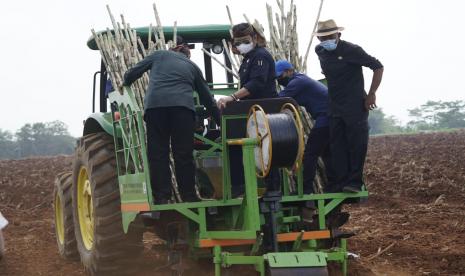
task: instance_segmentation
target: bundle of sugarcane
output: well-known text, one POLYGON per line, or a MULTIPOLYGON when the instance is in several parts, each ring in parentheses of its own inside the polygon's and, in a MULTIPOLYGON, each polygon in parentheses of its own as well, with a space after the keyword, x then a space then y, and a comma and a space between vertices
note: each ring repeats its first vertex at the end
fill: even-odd
MULTIPOLYGON (((130 27, 130 24, 126 22, 124 16, 121 14, 121 22, 116 22, 115 18, 107 4, 107 8, 113 28, 113 30, 108 29, 104 32, 97 33, 93 28, 92 31, 93 37, 96 42, 100 52, 113 86, 117 90, 121 93, 120 88, 123 83, 124 73, 147 55, 156 50, 169 48, 176 44, 176 34, 173 40, 166 42, 159 15, 154 2, 153 7, 156 20, 156 29, 150 23, 147 47, 145 47, 141 40, 137 35, 136 31, 130 27), (152 40, 152 35, 155 39, 155 41, 152 40)), ((149 78, 146 72, 142 77, 135 81, 131 86, 136 98, 137 103, 142 110, 143 108, 143 99, 148 86, 149 78)), ((174 24, 174 33, 176 33, 176 21, 174 24)))
MULTIPOLYGON (((266 4, 269 34, 269 36, 266 45, 275 60, 280 60, 284 59, 292 63, 297 71, 304 73, 306 72, 308 55, 311 47, 317 25, 321 12, 324 0, 320 0, 320 4, 314 25, 311 33, 309 42, 305 52, 305 56, 303 58, 299 53, 299 40, 297 31, 297 7, 292 0, 289 6, 289 11, 285 11, 285 5, 284 0, 276 0, 279 9, 279 13, 275 13, 273 18, 273 10, 270 4, 266 4)), ((244 13, 244 18, 248 23, 253 25, 256 31, 265 39, 263 26, 256 18, 253 23, 244 13)), ((237 68, 241 60, 236 58, 231 54, 231 45, 224 42, 224 48, 228 50, 227 53, 233 68, 237 68)), ((233 23, 229 7, 227 5, 226 7, 231 27, 233 23)))
POLYGON ((296 31, 297 24, 296 5, 291 1, 289 12, 285 13, 284 6, 284 0, 277 0, 280 13, 275 13, 276 26, 274 23, 272 7, 267 3, 267 15, 270 35, 269 42, 269 48, 276 61, 284 59, 295 65, 296 70, 300 71, 300 66, 302 58, 299 54, 298 35, 296 31))
POLYGON ((275 25, 273 21, 273 11, 271 6, 267 4, 267 13, 270 35, 269 48, 276 61, 277 60, 284 59, 293 64, 297 71, 305 73, 306 71, 308 55, 314 37, 314 33, 320 16, 324 0, 320 0, 319 8, 304 58, 299 53, 299 42, 297 30, 297 9, 292 0, 290 4, 289 11, 285 12, 284 0, 276 0, 280 13, 275 13, 275 25))

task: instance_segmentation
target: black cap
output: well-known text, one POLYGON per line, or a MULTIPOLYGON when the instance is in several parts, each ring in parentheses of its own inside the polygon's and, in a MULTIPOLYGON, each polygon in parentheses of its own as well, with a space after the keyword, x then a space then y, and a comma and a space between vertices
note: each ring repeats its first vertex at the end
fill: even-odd
POLYGON ((184 40, 180 35, 176 35, 176 44, 177 46, 185 44, 184 41, 184 40))

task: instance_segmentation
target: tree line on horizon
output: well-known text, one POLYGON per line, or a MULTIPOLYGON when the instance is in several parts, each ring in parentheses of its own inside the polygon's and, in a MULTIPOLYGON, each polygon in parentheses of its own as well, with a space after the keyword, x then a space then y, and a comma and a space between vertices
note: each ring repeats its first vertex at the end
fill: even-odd
POLYGON ((412 119, 405 125, 401 125, 399 121, 393 116, 387 116, 381 109, 377 109, 370 112, 369 118, 370 132, 371 135, 379 134, 402 133, 413 133, 425 131, 438 131, 450 129, 465 128, 465 101, 459 100, 454 101, 428 101, 424 104, 418 107, 408 110, 409 115, 412 119))
MULTIPOLYGON (((70 135, 67 125, 60 121, 53 121, 51 122, 41 122, 30 124, 26 124, 14 133, 0 129, 0 159, 16 159, 34 156, 50 156, 62 154, 73 154, 76 141, 76 138, 70 135)), ((409 116, 413 119, 405 125, 401 125, 399 121, 393 116, 386 115, 381 109, 377 109, 370 112, 369 119, 370 131, 370 135, 400 133, 414 133, 424 131, 439 131, 448 129, 465 128, 465 101, 456 100, 458 101, 429 101, 419 107, 409 110, 409 116)))
POLYGON ((66 124, 60 121, 45 122, 41 122, 30 124, 26 124, 14 133, 0 129, 0 159, 16 159, 34 156, 50 156, 62 154, 70 154, 74 152, 74 149, 76 138, 70 135, 66 124))

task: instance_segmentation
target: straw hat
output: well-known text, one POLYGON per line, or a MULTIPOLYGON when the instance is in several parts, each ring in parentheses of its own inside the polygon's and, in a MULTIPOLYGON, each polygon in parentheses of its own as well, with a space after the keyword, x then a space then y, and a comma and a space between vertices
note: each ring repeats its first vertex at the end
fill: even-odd
POLYGON ((344 27, 338 27, 336 23, 333 19, 328 19, 330 20, 323 21, 319 21, 317 30, 314 34, 314 35, 319 36, 326 36, 337 33, 344 30, 344 27))

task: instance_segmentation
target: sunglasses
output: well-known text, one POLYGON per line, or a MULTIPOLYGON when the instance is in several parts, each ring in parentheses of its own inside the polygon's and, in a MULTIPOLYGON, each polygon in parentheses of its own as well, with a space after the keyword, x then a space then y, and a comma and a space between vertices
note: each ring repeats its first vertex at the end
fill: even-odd
POLYGON ((248 44, 252 42, 249 40, 243 40, 245 41, 235 42, 234 41, 233 46, 237 47, 242 44, 248 44))
POLYGON ((242 44, 247 44, 252 43, 252 40, 250 36, 244 36, 242 37, 237 37, 232 39, 232 44, 235 48, 236 47, 242 44))

